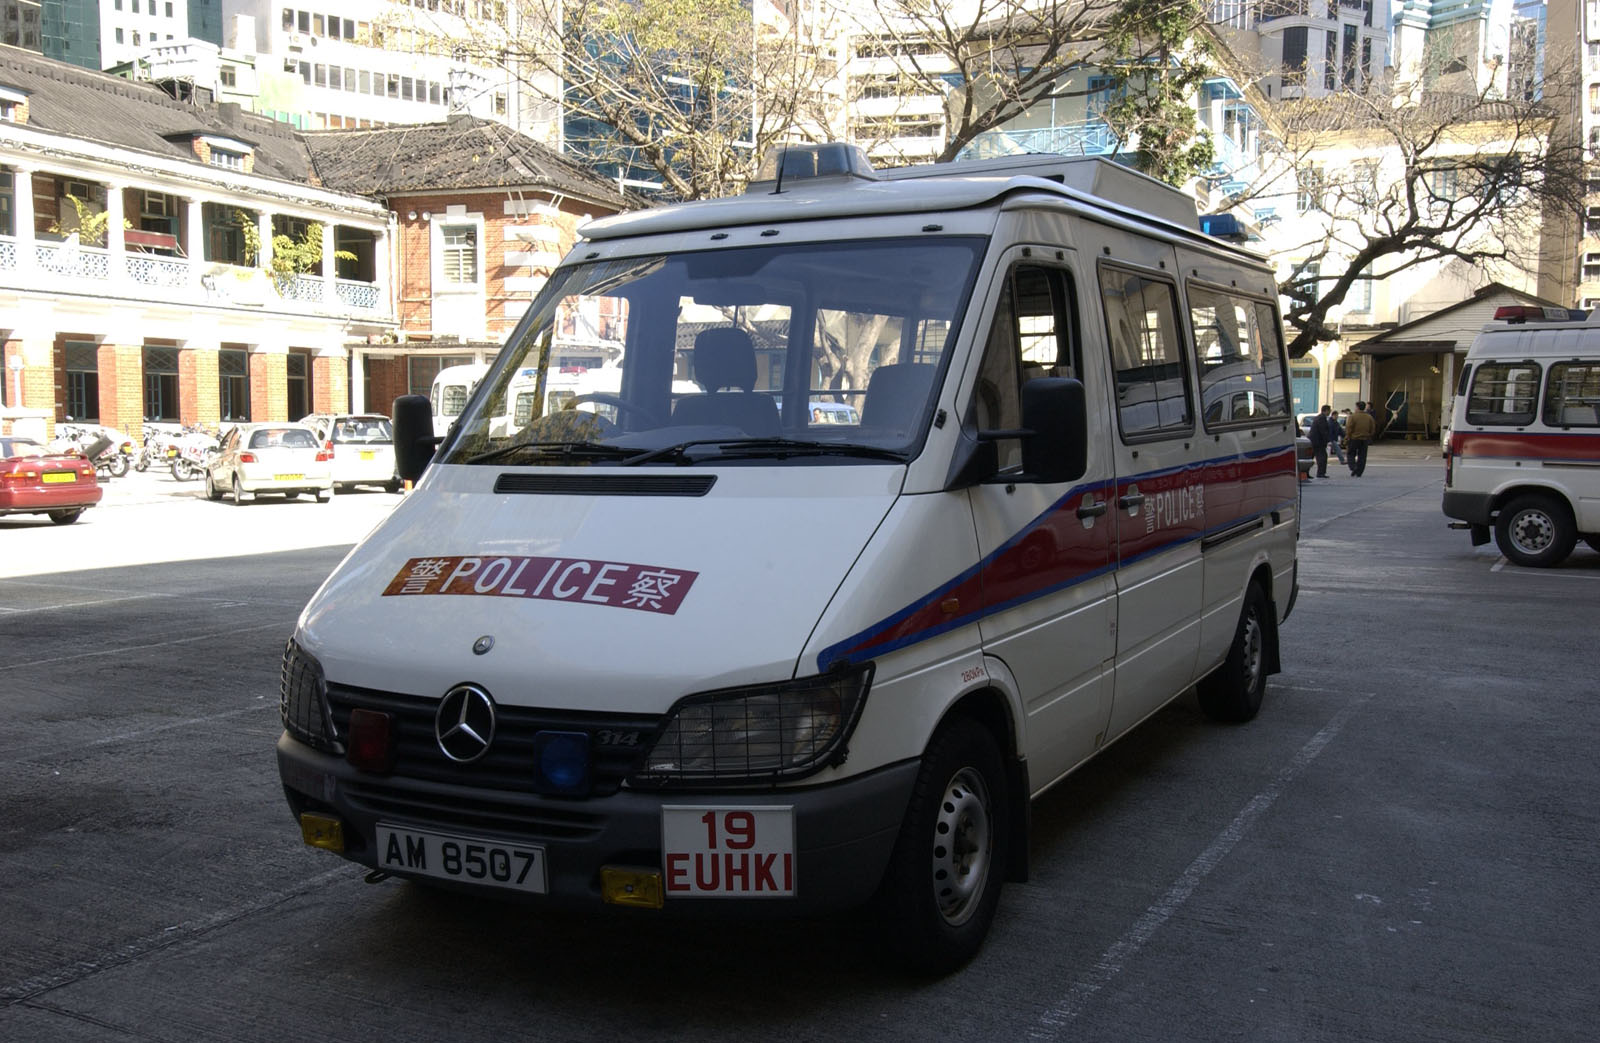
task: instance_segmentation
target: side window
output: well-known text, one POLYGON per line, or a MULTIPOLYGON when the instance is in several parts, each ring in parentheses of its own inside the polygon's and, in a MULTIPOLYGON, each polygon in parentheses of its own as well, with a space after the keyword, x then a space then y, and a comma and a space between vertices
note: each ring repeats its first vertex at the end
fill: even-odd
POLYGON ((1099 272, 1111 357, 1115 376, 1120 429, 1125 442, 1163 433, 1193 430, 1192 411, 1185 377, 1174 287, 1170 284, 1107 265, 1099 272))
POLYGON ((1281 341, 1271 306, 1219 290, 1190 284, 1188 293, 1201 398, 1201 412, 1207 427, 1234 421, 1254 421, 1288 414, 1288 405, 1283 386, 1281 341))
POLYGON ((1474 425, 1525 425, 1534 421, 1540 375, 1540 368, 1534 363, 1487 363, 1479 366, 1473 374, 1466 416, 1467 422, 1474 425))
POLYGON ((1472 370, 1470 365, 1464 364, 1454 393, 1458 396, 1466 395, 1472 370))
POLYGON ((1565 427, 1600 427, 1600 364, 1588 363, 1555 363, 1550 368, 1543 408, 1543 418, 1547 425, 1565 427))
MULTIPOLYGON (((1068 272, 1028 265, 1015 267, 1009 275, 991 325, 972 405, 972 421, 979 430, 1013 430, 1021 427, 1021 385, 1040 377, 1078 377, 1081 371, 1078 340, 1074 332, 1075 309, 1068 272)), ((1021 441, 1008 438, 998 443, 1001 468, 1021 467, 1021 441)))

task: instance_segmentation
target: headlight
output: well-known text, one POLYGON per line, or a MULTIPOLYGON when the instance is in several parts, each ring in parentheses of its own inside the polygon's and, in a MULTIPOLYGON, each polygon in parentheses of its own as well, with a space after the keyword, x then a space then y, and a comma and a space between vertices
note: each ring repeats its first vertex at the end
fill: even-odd
POLYGON ((284 726, 291 736, 319 751, 336 753, 341 752, 332 723, 325 694, 324 674, 319 662, 291 639, 286 646, 283 658, 280 693, 280 712, 284 726))
POLYGON ((677 704, 635 779, 641 783, 774 781, 804 776, 843 761, 847 739, 860 716, 873 672, 870 664, 864 668, 771 685, 727 690, 688 697, 677 704))

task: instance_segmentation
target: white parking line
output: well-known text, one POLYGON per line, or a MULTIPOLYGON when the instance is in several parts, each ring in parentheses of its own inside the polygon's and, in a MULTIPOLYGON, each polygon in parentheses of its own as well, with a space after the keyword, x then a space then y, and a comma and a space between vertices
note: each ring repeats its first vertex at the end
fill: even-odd
POLYGON ((149 594, 131 594, 125 596, 26 608, 15 608, 7 606, 0 606, 0 611, 16 614, 31 614, 111 604, 122 602, 160 597, 165 595, 149 594))
POLYGON ((1600 580, 1600 571, 1587 571, 1583 572, 1519 567, 1507 570, 1506 566, 1511 565, 1508 559, 1500 557, 1489 571, 1493 573, 1562 579, 1575 579, 1589 581, 1600 580))
POLYGON ((341 880, 354 884, 357 878, 347 864, 284 888, 258 896, 234 907, 170 926, 134 940, 112 950, 89 956, 76 962, 0 987, 0 1008, 32 999, 58 988, 78 982, 102 972, 131 963, 175 944, 188 941, 341 880))
POLYGON ((1196 858, 1156 904, 1152 905, 1115 944, 1108 948, 1088 974, 1075 983, 1062 1001, 1041 1016, 1039 1026, 1029 1034, 1032 1039, 1057 1039, 1068 1023, 1079 1016, 1092 998, 1112 981, 1169 918, 1176 914, 1198 886, 1231 851, 1255 821, 1271 807, 1284 789, 1313 761, 1358 710, 1374 695, 1367 692, 1345 706, 1317 733, 1300 750, 1269 786, 1253 797, 1211 844, 1196 858))
POLYGON ((99 656, 116 655, 174 645, 203 641, 266 629, 278 629, 287 634, 294 624, 290 621, 256 625, 138 645, 127 645, 47 659, 37 659, 13 661, 12 668, 41 666, 74 661, 99 656))

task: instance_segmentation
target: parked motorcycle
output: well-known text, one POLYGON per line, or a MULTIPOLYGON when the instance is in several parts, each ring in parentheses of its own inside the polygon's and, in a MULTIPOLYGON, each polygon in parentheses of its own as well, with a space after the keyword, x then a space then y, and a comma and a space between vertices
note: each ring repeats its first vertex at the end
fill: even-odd
POLYGON ((220 447, 215 437, 198 432, 183 435, 173 444, 176 452, 171 461, 171 472, 174 478, 180 481, 196 480, 204 475, 207 463, 220 447))
POLYGON ((57 437, 52 446, 59 449, 75 449, 94 463, 98 478, 122 478, 129 472, 132 449, 132 441, 119 433, 99 425, 61 424, 57 430, 57 437))

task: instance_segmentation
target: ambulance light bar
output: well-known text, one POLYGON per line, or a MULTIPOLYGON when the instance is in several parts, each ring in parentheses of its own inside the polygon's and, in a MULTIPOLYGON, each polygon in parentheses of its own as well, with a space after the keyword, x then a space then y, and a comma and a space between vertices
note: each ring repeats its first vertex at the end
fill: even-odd
POLYGON ((755 179, 748 186, 745 193, 781 191, 783 187, 825 179, 856 179, 870 181, 879 180, 864 151, 857 146, 838 142, 804 145, 783 145, 773 148, 762 160, 755 179))
POLYGON ((1495 321, 1524 322, 1529 320, 1544 321, 1582 321, 1588 317, 1588 313, 1582 310, 1539 306, 1520 305, 1518 306, 1502 306, 1496 309, 1493 317, 1495 321))

